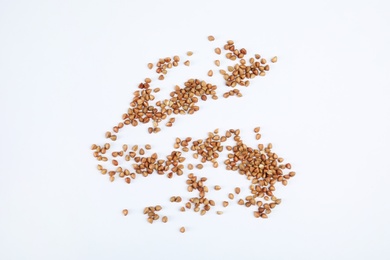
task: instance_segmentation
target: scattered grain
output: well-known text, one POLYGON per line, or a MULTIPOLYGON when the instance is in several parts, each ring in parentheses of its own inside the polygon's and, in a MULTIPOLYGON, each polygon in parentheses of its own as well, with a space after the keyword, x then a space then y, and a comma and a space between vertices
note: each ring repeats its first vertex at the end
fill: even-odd
POLYGON ((214 36, 210 35, 209 37, 208 35, 208 40, 210 41, 214 41, 215 40, 214 36))
POLYGON ((127 216, 128 214, 128 210, 127 209, 123 209, 122 212, 124 216, 127 216))

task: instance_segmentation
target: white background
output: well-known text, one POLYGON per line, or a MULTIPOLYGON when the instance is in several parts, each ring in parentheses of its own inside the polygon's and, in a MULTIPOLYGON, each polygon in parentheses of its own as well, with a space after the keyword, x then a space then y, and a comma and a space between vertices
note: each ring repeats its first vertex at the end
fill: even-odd
MULTIPOLYGON (((82 1, 10 1, 0 0, 0 259, 390 259, 389 154, 390 68, 390 9, 387 1, 82 1), (175 84, 182 84, 189 76, 206 79, 219 85, 221 93, 225 87, 219 77, 207 78, 206 71, 213 68, 213 49, 231 39, 235 40, 237 46, 246 48, 250 54, 259 53, 268 59, 277 54, 279 59, 265 78, 256 78, 249 87, 242 90, 244 96, 202 103, 200 112, 192 116, 177 117, 175 126, 156 135, 147 135, 145 126, 126 129, 119 134, 117 144, 150 144, 161 155, 171 150, 175 136, 202 138, 215 129, 240 128, 248 144, 255 145, 252 128, 262 126, 263 143, 273 142, 274 151, 291 163, 298 175, 285 187, 278 187, 276 193, 283 201, 266 220, 253 218, 252 210, 232 203, 221 216, 212 213, 200 216, 192 212, 182 213, 178 211, 179 205, 170 203, 169 197, 176 194, 188 199, 192 194, 186 193, 185 176, 169 179, 157 175, 146 178, 137 178, 130 186, 121 181, 111 183, 96 170, 96 163, 89 149, 92 143, 104 144, 104 133, 117 123, 126 110, 138 83, 146 77, 152 77, 154 84, 169 92, 175 84), (190 66, 172 70, 165 81, 157 83, 156 76, 145 65, 162 57, 179 55, 184 59, 187 50, 194 51, 190 66), (161 204, 170 222, 150 225, 142 214, 143 206, 161 204), (126 218, 121 215, 122 208, 128 208, 130 212, 126 218), (210 33, 217 38, 213 43, 206 41, 210 33), (188 231, 183 235, 177 230, 184 225, 188 231)), ((247 190, 248 184, 243 177, 220 168, 216 171, 208 164, 203 171, 194 171, 196 175, 209 177, 208 186, 219 184, 224 188, 218 193, 209 193, 219 204, 236 185, 247 190)))

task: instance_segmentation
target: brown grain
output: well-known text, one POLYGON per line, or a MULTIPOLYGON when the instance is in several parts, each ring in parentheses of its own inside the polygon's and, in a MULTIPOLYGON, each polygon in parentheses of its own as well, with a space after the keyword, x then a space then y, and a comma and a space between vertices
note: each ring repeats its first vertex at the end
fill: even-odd
POLYGON ((215 37, 211 35, 209 36, 208 37, 209 42, 210 41, 214 41, 215 39, 215 37))

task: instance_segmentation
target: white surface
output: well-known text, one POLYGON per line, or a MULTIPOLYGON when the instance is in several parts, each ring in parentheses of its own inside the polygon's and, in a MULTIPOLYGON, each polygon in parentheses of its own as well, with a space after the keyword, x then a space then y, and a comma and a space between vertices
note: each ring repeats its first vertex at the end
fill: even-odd
MULTIPOLYGON (((0 1, 0 144, 0 259, 291 259, 390 259, 389 190, 390 173, 387 164, 389 160, 390 63, 389 4, 384 1, 329 1, 322 3, 309 1, 208 1, 204 3, 179 1, 0 1), (178 118, 175 128, 157 135, 149 136, 143 127, 127 129, 120 134, 118 143, 151 143, 158 152, 170 151, 175 136, 192 136, 201 138, 214 129, 241 128, 246 141, 254 143, 252 128, 258 125, 262 126, 263 141, 274 143, 274 151, 291 162, 297 175, 287 187, 280 187, 276 192, 284 201, 270 216, 269 220, 253 219, 251 210, 237 206, 228 207, 223 216, 212 214, 201 217, 192 213, 182 213, 167 199, 172 195, 191 196, 185 191, 184 176, 171 182, 164 177, 139 178, 130 185, 119 182, 110 183, 106 177, 99 174, 89 148, 91 144, 104 142, 104 132, 117 123, 126 109, 138 82, 151 74, 145 64, 159 58, 194 51, 191 68, 183 67, 170 73, 160 87, 169 88, 174 84, 181 84, 186 77, 204 78, 214 59, 213 48, 231 38, 252 53, 258 52, 268 58, 278 54, 279 60, 265 78, 256 79, 250 87, 242 91, 245 97, 204 103, 197 115, 178 118), (171 220, 166 224, 158 223, 150 225, 141 213, 144 206, 161 204, 171 220), (211 44, 205 37, 212 33, 218 40, 211 44), (123 208, 131 210, 127 218, 120 215, 123 208), (184 235, 177 231, 181 225, 188 227, 184 235)), ((246 187, 245 179, 221 168, 214 172, 208 167, 199 175, 209 177, 209 185, 221 184, 225 187, 246 187)), ((215 195, 216 201, 226 195, 215 195)), ((220 194, 227 194, 231 190, 225 189, 220 194)))

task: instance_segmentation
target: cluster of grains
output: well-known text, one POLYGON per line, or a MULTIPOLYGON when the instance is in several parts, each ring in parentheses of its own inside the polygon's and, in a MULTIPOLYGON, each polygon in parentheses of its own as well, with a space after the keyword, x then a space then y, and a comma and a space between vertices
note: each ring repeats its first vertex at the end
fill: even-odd
MULTIPOLYGON (((231 87, 242 86, 246 86, 246 87, 250 85, 250 80, 258 76, 265 76, 267 71, 269 71, 270 67, 267 63, 266 59, 261 57, 258 53, 248 59, 244 59, 248 52, 245 48, 237 49, 233 40, 228 40, 226 44, 222 48, 226 51, 225 56, 227 60, 234 61, 239 61, 232 65, 227 67, 227 71, 223 69, 218 70, 225 80, 225 85, 231 87)), ((236 96, 240 97, 243 95, 237 90, 232 91, 224 92, 223 97, 226 98, 232 96, 236 96)), ((222 54, 221 48, 217 47, 214 50, 217 55, 222 54)), ((218 68, 220 65, 220 60, 213 61, 218 68)), ((278 60, 276 56, 271 59, 272 64, 278 60)), ((208 76, 212 76, 209 70, 208 76)))
MULTIPOLYGON (((126 125, 136 126, 140 123, 145 124, 152 122, 153 127, 148 128, 148 133, 158 133, 161 129, 159 123, 167 119, 168 121, 165 125, 170 128, 175 122, 175 118, 171 115, 178 115, 193 114, 200 109, 197 104, 199 100, 206 101, 210 96, 213 100, 218 99, 216 92, 217 86, 198 79, 190 79, 185 82, 183 87, 175 86, 173 91, 169 94, 171 98, 157 101, 153 104, 149 103, 156 99, 152 92, 159 92, 160 88, 151 89, 149 84, 151 80, 146 78, 144 82, 140 83, 138 87, 141 89, 134 92, 134 97, 127 112, 122 115, 123 122, 118 123, 118 125, 113 127, 113 132, 116 133, 126 125)), ((114 141, 117 139, 116 135, 109 132, 107 132, 106 137, 114 141)))
POLYGON ((210 95, 213 99, 217 99, 216 92, 216 86, 201 80, 197 79, 190 79, 184 83, 184 88, 180 88, 179 86, 175 86, 175 90, 170 93, 170 99, 166 99, 160 102, 156 103, 162 113, 167 115, 176 114, 193 114, 199 110, 199 106, 196 105, 200 98, 203 102, 207 100, 210 95))
POLYGON ((224 47, 225 50, 230 50, 231 52, 226 52, 226 57, 232 60, 236 60, 237 57, 240 61, 233 66, 228 66, 228 71, 220 70, 220 72, 225 80, 227 86, 233 87, 240 86, 250 86, 250 80, 258 76, 265 76, 267 70, 268 72, 270 68, 265 58, 261 58, 259 54, 256 54, 255 57, 252 57, 248 60, 243 59, 247 53, 245 49, 243 48, 239 50, 235 49, 233 41, 229 41, 224 47))
MULTIPOLYGON (((165 157, 167 159, 159 159, 157 153, 154 153, 149 156, 145 155, 145 150, 142 148, 138 149, 138 145, 134 145, 129 152, 126 148, 120 152, 116 151, 112 153, 114 159, 110 160, 112 165, 104 166, 101 164, 97 164, 97 169, 104 175, 108 173, 110 181, 113 182, 116 176, 122 179, 128 184, 130 184, 132 179, 135 179, 137 174, 146 177, 152 173, 156 173, 160 175, 165 175, 169 178, 172 178, 174 174, 178 176, 183 175, 184 164, 183 163, 186 158, 182 156, 182 152, 178 151, 173 151, 165 157), (120 161, 117 157, 122 157, 120 161), (108 167, 113 167, 112 169, 108 169, 108 167)), ((105 162, 109 161, 105 155, 110 147, 111 146, 107 143, 102 146, 96 145, 92 145, 93 154, 97 160, 105 162)), ((152 149, 150 145, 146 145, 146 150, 152 149)), ((124 144, 124 148, 128 147, 124 144)))
MULTIPOLYGON (((166 75, 168 71, 168 69, 170 69, 173 67, 177 67, 179 64, 180 58, 179 56, 175 56, 172 58, 168 57, 164 58, 160 58, 156 64, 156 72, 159 76, 158 78, 159 80, 163 80, 164 79, 164 75, 166 75)), ((153 63, 148 63, 148 68, 151 69, 153 68, 153 63)))
MULTIPOLYGON (((295 172, 291 171, 285 175, 283 171, 284 169, 291 170, 291 164, 289 163, 283 164, 284 159, 280 157, 275 153, 271 151, 272 147, 271 142, 266 146, 259 144, 257 148, 253 148, 246 145, 241 139, 237 130, 230 130, 230 132, 234 134, 235 146, 228 146, 225 148, 229 151, 228 158, 224 162, 227 170, 233 171, 237 171, 240 175, 244 175, 251 183, 249 187, 250 194, 248 194, 245 198, 238 201, 238 205, 243 205, 247 207, 256 206, 257 210, 253 212, 255 217, 267 218, 267 215, 271 213, 272 209, 281 203, 281 199, 274 196, 275 189, 275 184, 279 182, 286 186, 290 178, 295 176, 295 172)), ((255 127, 254 131, 256 135, 256 139, 260 139, 259 127, 255 127)), ((239 195, 240 191, 236 188, 235 192, 239 195)), ((233 199, 233 193, 228 197, 233 199)))
MULTIPOLYGON (((158 93, 161 89, 157 87, 152 88, 152 78, 147 78, 137 86, 140 90, 135 91, 133 95, 133 99, 130 103, 130 107, 122 116, 122 121, 113 127, 113 133, 109 132, 106 137, 114 141, 118 138, 115 134, 122 128, 127 125, 137 126, 139 124, 153 124, 148 129, 148 133, 157 133, 161 130, 159 123, 167 119, 165 126, 170 127, 175 123, 176 119, 170 116, 173 114, 179 115, 192 114, 200 109, 197 103, 199 98, 204 101, 210 99, 217 100, 219 96, 227 98, 231 96, 241 97, 242 93, 237 89, 232 90, 224 93, 217 93, 217 86, 200 79, 188 79, 182 87, 176 85, 168 98, 161 100, 155 100, 153 93, 158 93)), ((249 86, 250 80, 258 76, 263 76, 271 68, 267 63, 266 59, 257 54, 246 60, 245 59, 247 52, 245 48, 238 49, 232 40, 229 40, 222 48, 218 47, 214 50, 217 55, 222 54, 222 50, 227 53, 223 56, 230 61, 239 61, 225 69, 218 70, 223 77, 226 85, 230 87, 243 86, 249 86)), ((167 75, 169 69, 179 66, 180 57, 176 55, 172 57, 161 58, 154 64, 149 62, 147 67, 152 70, 155 65, 159 80, 163 80, 167 75)), ((213 70, 209 69, 206 76, 212 77, 214 74, 213 70)), ((221 65, 220 60, 213 61, 218 68, 221 65)), ((188 67, 191 61, 187 60, 182 63, 188 67)), ((277 61, 277 56, 270 59, 273 63, 277 61)), ((216 40, 212 35, 207 38, 211 41, 216 40)), ((186 56, 193 56, 192 52, 188 51, 186 56)))
POLYGON ((196 160, 200 155, 200 161, 203 163, 207 162, 205 161, 210 161, 213 165, 214 169, 218 167, 218 163, 217 160, 219 157, 219 153, 223 151, 223 148, 222 143, 226 141, 227 137, 226 136, 222 136, 222 137, 218 135, 219 130, 217 128, 214 132, 210 132, 208 133, 208 137, 204 139, 200 139, 192 142, 191 150, 196 152, 196 157, 195 155, 196 160))
MULTIPOLYGON (((195 167, 199 170, 203 169, 203 164, 211 163, 214 168, 219 167, 218 160, 222 151, 227 150, 227 157, 222 158, 226 170, 236 172, 248 179, 248 189, 243 190, 239 187, 234 188, 234 191, 227 194, 229 200, 235 200, 238 205, 257 208, 253 212, 255 218, 267 218, 274 208, 281 203, 281 199, 275 196, 276 184, 280 183, 285 186, 290 178, 295 177, 295 172, 291 170, 291 163, 284 163, 284 159, 272 151, 272 143, 265 145, 260 143, 255 147, 251 147, 244 143, 240 136, 241 132, 239 129, 230 129, 220 136, 218 128, 213 131, 209 132, 204 139, 195 139, 188 137, 181 139, 175 138, 174 146, 175 150, 168 154, 165 159, 158 159, 156 152, 148 156, 144 153, 152 148, 148 143, 144 148, 134 144, 130 150, 128 145, 123 145, 122 150, 112 152, 113 157, 125 156, 125 162, 134 161, 134 163, 127 163, 127 169, 124 165, 118 166, 118 160, 113 159, 111 164, 116 168, 110 170, 98 164, 98 170, 103 174, 109 173, 110 181, 114 181, 116 175, 124 179, 126 183, 130 183, 131 179, 135 179, 136 174, 146 177, 154 173, 165 175, 170 178, 175 175, 180 176, 186 173, 186 169, 183 163, 186 159, 182 152, 191 153, 193 158, 200 161, 195 167), (224 145, 228 141, 233 145, 224 145)), ((206 197, 210 189, 205 184, 207 177, 199 177, 190 172, 187 176, 186 184, 188 192, 198 191, 198 195, 183 202, 180 211, 192 210, 204 215, 216 205, 215 201, 206 197)), ((143 213, 148 215, 148 222, 152 223, 159 218, 157 212, 161 210, 161 205, 146 207, 143 213)), ((93 145, 94 155, 106 154, 110 147, 107 143, 102 146, 93 145)), ((169 200, 173 203, 182 203, 182 196, 172 196, 169 200)), ((254 132, 256 141, 261 138, 260 127, 255 127, 254 132)), ((223 207, 227 207, 231 204, 226 200, 221 202, 223 207)), ((195 169, 191 163, 187 165, 188 170, 195 169)), ((220 191, 220 185, 215 185, 213 190, 220 191)), ((125 209, 121 212, 126 216, 129 210, 125 209)), ((223 211, 218 210, 215 214, 222 215, 223 211)), ((167 222, 166 215, 161 221, 167 222)))
MULTIPOLYGON (((125 144, 118 150, 108 152, 111 148, 111 144, 92 145, 93 155, 100 163, 96 166, 102 175, 108 174, 111 183, 117 179, 123 179, 125 183, 129 184, 139 175, 146 177, 154 173, 170 177, 184 175, 187 170, 192 171, 195 167, 199 170, 203 169, 203 164, 210 163, 214 168, 218 168, 223 160, 226 170, 235 172, 246 177, 249 185, 247 191, 237 187, 227 195, 229 200, 236 200, 236 204, 248 207, 255 207, 254 218, 267 218, 274 208, 282 202, 274 195, 277 182, 287 186, 289 179, 295 176, 295 172, 291 171, 284 173, 285 170, 291 170, 291 165, 272 151, 272 144, 265 145, 260 143, 254 148, 247 145, 241 140, 239 129, 230 129, 220 135, 218 129, 208 133, 207 137, 200 139, 195 139, 191 137, 175 138, 174 149, 165 156, 160 157, 155 153, 151 152, 152 147, 148 144, 142 147, 137 144, 132 146, 125 144), (188 164, 186 170, 184 164, 187 152, 200 163, 194 164, 188 164), (224 150, 228 151, 227 157, 221 160, 220 155, 224 150), (229 139, 232 145, 224 145, 229 139)), ((182 87, 176 85, 168 98, 155 101, 154 93, 158 93, 160 88, 151 88, 152 79, 147 78, 138 85, 139 90, 135 91, 129 108, 122 116, 122 121, 115 125, 112 130, 105 133, 105 137, 113 142, 117 140, 117 134, 124 126, 129 125, 135 127, 140 124, 153 124, 148 129, 148 133, 157 133, 162 130, 158 125, 166 119, 165 127, 172 127, 176 120, 175 115, 191 115, 200 110, 199 101, 217 100, 219 95, 225 98, 232 96, 243 96, 237 86, 249 86, 251 80, 258 76, 265 76, 270 67, 266 59, 257 54, 246 60, 247 52, 245 48, 236 48, 234 42, 229 39, 222 49, 218 47, 213 50, 220 56, 224 51, 226 59, 237 63, 220 70, 226 85, 235 89, 226 92, 222 94, 217 94, 217 86, 200 79, 189 79, 183 83, 182 87)), ((216 205, 215 201, 206 197, 210 189, 205 184, 208 178, 196 176, 192 173, 188 173, 186 183, 188 192, 198 192, 198 196, 190 197, 183 202, 180 211, 192 210, 204 215, 216 205)), ((179 56, 160 58, 156 64, 149 63, 147 68, 152 69, 155 65, 159 80, 163 80, 170 69, 179 65, 180 60, 179 56)), ((159 205, 145 207, 144 214, 148 216, 147 221, 152 223, 160 218, 158 212, 163 208, 159 205)), ((182 203, 182 197, 173 195, 169 200, 173 203, 182 203)), ((260 128, 256 126, 254 130, 256 141, 261 139, 260 128)), ((225 208, 232 204, 225 200, 221 204, 225 208)), ((130 210, 122 209, 122 215, 127 216, 130 210)), ((220 59, 213 62, 217 67, 221 66, 220 59)), ((207 70, 209 78, 214 75, 213 70, 207 70)), ((161 217, 163 223, 168 222, 168 216, 161 217)), ((220 191, 220 185, 215 185, 213 190, 220 191)), ((182 63, 188 67, 191 61, 187 60, 182 63)), ((208 36, 209 42, 216 39, 212 36, 208 36)), ((272 57, 271 62, 277 62, 277 57, 272 57)), ((217 210, 215 214, 222 215, 223 211, 217 210)), ((185 233, 185 228, 181 227, 180 232, 185 233)), ((193 56, 192 52, 188 51, 187 56, 193 56)))
MULTIPOLYGON (((208 187, 203 184, 207 181, 207 177, 201 177, 200 179, 192 173, 190 173, 186 182, 187 186, 187 190, 190 192, 197 190, 199 193, 197 197, 193 197, 189 199, 189 201, 185 204, 185 208, 189 209, 193 208, 194 212, 200 212, 200 215, 205 215, 207 211, 209 211, 213 205, 214 207, 216 203, 212 200, 207 199, 205 196, 208 191, 209 191, 208 187)), ((181 210, 183 211, 186 209, 182 208, 181 210)))
MULTIPOLYGON (((159 205, 155 205, 157 206, 153 206, 145 207, 143 213, 148 216, 147 221, 152 224, 152 223, 160 218, 159 214, 156 212, 158 212, 163 208, 159 205)), ((162 222, 165 223, 168 221, 168 218, 165 216, 162 217, 162 222)))

